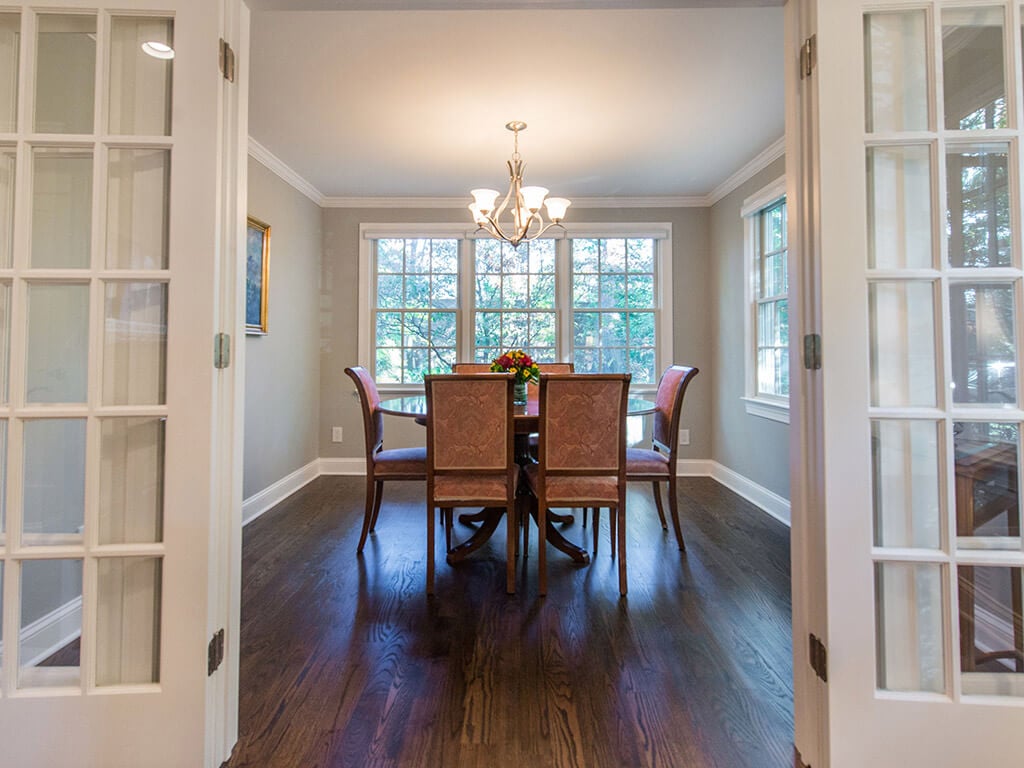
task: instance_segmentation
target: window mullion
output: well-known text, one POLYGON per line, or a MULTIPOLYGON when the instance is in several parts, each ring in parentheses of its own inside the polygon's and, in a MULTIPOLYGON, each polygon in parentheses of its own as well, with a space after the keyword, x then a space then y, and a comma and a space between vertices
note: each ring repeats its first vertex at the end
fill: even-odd
POLYGON ((475 361, 475 317, 476 313, 475 298, 475 252, 476 240, 465 238, 459 241, 459 279, 457 309, 458 318, 457 322, 456 355, 458 361, 475 361))
POLYGON ((573 316, 572 299, 570 238, 556 240, 555 266, 556 318, 556 356, 559 361, 570 362, 574 360, 573 333, 573 316))

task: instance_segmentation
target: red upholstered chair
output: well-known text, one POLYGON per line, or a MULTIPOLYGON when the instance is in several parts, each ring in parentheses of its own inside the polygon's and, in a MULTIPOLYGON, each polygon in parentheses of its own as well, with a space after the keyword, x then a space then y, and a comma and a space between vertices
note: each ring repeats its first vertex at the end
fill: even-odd
POLYGON ((451 366, 453 374, 467 374, 490 373, 490 363, 455 363, 451 366))
POLYGON ((354 382, 361 401, 364 425, 366 457, 366 500, 363 525, 356 552, 362 552, 368 533, 374 530, 379 513, 384 482, 391 480, 426 480, 426 451, 424 447, 383 450, 383 415, 379 408, 380 399, 376 385, 368 370, 360 365, 344 369, 354 382))
POLYGON ((656 409, 653 415, 652 436, 652 449, 631 448, 626 451, 627 481, 651 481, 657 510, 663 530, 668 530, 661 499, 660 484, 667 481, 669 508, 679 549, 685 552, 685 545, 679 522, 677 494, 677 475, 679 424, 682 404, 686 390, 690 382, 699 372, 698 368, 674 365, 667 368, 660 379, 656 396, 656 409))
POLYGON ((626 463, 625 422, 630 374, 546 374, 542 373, 539 388, 539 440, 538 463, 525 466, 525 474, 531 490, 537 499, 537 518, 539 532, 538 581, 540 594, 546 594, 547 582, 545 532, 548 507, 606 507, 617 512, 620 531, 618 538, 619 589, 621 596, 627 593, 625 530, 626 494, 626 463))
MULTIPOLYGON (((514 461, 513 378, 507 375, 460 374, 443 376, 429 375, 424 378, 427 406, 427 593, 434 593, 434 509, 447 510, 458 507, 505 507, 507 531, 506 589, 510 594, 515 592, 516 495, 520 467, 514 461)), ((450 528, 451 515, 445 514, 446 528, 450 528)))

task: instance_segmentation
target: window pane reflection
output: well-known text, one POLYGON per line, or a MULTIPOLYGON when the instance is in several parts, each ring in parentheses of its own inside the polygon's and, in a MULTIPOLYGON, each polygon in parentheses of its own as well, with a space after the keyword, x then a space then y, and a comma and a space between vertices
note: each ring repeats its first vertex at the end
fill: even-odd
POLYGON ((960 658, 964 692, 970 694, 1005 695, 1020 695, 1024 678, 1024 622, 1022 618, 1022 568, 1016 567, 958 566, 958 579, 960 611, 959 618, 961 643, 960 658))
POLYGON ((947 241, 950 265, 954 267, 1001 267, 1010 265, 1012 240, 1008 178, 1008 148, 1004 143, 956 149, 947 153, 947 241))
POLYGON ((1011 404, 1016 402, 1016 388, 1015 311, 1013 291, 1011 284, 955 284, 950 287, 951 351, 954 403, 968 403, 1011 404))
MULTIPOLYGON (((1013 423, 973 422, 955 422, 954 427, 954 443, 957 537, 998 537, 1019 539, 1020 529, 1018 450, 1019 440, 1019 426, 1013 423)), ((1006 546, 1016 548, 1020 545, 1008 541, 1006 546)), ((959 541, 960 546, 970 546, 969 542, 959 541)))
POLYGON ((943 85, 945 111, 945 128, 953 130, 968 130, 1000 128, 1007 127, 1006 89, 1004 79, 1003 33, 1004 13, 1002 8, 983 7, 979 8, 947 8, 942 11, 943 85))

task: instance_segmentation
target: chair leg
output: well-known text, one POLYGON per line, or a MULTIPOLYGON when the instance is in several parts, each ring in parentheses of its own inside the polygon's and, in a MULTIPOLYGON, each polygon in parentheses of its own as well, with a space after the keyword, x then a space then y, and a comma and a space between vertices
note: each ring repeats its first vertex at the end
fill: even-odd
MULTIPOLYGON (((600 519, 600 507, 593 507, 593 552, 596 559, 598 550, 600 519)), ((584 513, 590 508, 584 506, 584 513)))
POLYGON ((445 537, 446 553, 452 549, 453 510, 451 507, 447 507, 441 509, 441 523, 443 524, 445 532, 445 537))
POLYGON ((357 547, 357 554, 363 551, 368 533, 371 529, 374 516, 374 510, 379 508, 378 488, 380 484, 376 484, 371 476, 367 476, 366 497, 363 525, 357 547))
POLYGON ((547 504, 545 494, 542 492, 538 499, 537 519, 538 525, 538 592, 540 596, 545 596, 547 591, 546 554, 546 520, 547 504))
POLYGON ((384 482, 380 480, 376 481, 374 506, 370 523, 370 532, 374 531, 379 514, 381 505, 383 488, 384 482))
POLYGON ((587 528, 588 522, 588 514, 589 508, 585 506, 582 509, 582 526, 587 528))
POLYGON ((670 476, 668 483, 669 503, 669 508, 675 533, 680 551, 686 552, 685 544, 681 530, 678 512, 678 507, 676 481, 675 476, 670 476))
POLYGON ((660 490, 660 485, 659 481, 652 481, 653 495, 658 515, 661 523, 662 529, 667 531, 667 525, 664 513, 660 490))
POLYGON ((625 596, 627 593, 627 574, 626 559, 627 555, 626 540, 626 523, 625 512, 626 514, 624 499, 620 497, 615 516, 618 518, 618 526, 619 530, 617 543, 618 545, 618 554, 619 588, 620 596, 625 596))
POLYGON ((516 528, 518 521, 518 516, 516 512, 517 503, 514 500, 512 504, 507 504, 506 509, 506 592, 509 594, 515 594, 515 551, 518 540, 516 528))
POLYGON ((519 520, 522 527, 522 551, 524 560, 528 558, 529 546, 530 516, 529 503, 524 497, 519 507, 519 520))
POLYGON ((428 503, 427 512, 427 546, 426 569, 426 591, 428 595, 434 595, 435 575, 435 528, 434 507, 428 503))
POLYGON ((611 556, 615 559, 617 548, 617 513, 609 506, 609 518, 610 538, 611 556))

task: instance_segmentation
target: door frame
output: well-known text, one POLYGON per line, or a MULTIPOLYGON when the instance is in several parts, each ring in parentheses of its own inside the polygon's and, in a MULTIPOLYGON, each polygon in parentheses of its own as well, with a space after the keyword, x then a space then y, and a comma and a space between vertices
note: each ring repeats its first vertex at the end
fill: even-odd
POLYGON ((809 636, 826 637, 825 527, 822 515, 824 494, 822 371, 804 366, 804 337, 821 331, 820 282, 820 235, 817 196, 818 151, 818 101, 816 72, 805 74, 805 67, 815 62, 803 60, 803 47, 816 33, 815 3, 810 0, 787 0, 785 7, 784 74, 786 101, 786 167, 790 253, 789 280, 791 287, 790 318, 790 463, 792 626, 794 728, 794 765, 828 766, 828 691, 809 663, 809 636))

